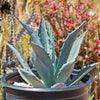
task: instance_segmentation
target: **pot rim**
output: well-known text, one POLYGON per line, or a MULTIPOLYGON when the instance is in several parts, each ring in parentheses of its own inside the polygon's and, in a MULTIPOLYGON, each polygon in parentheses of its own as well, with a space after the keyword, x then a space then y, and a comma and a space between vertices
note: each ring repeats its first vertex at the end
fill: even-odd
POLYGON ((14 74, 17 75, 19 74, 17 70, 16 72, 14 72, 4 75, 3 76, 1 80, 1 82, 5 87, 17 90, 24 91, 28 91, 41 92, 56 92, 54 91, 58 92, 65 91, 69 91, 76 90, 77 89, 86 87, 92 83, 93 81, 91 74, 88 73, 90 77, 89 80, 84 83, 83 82, 80 84, 66 87, 62 88, 38 88, 30 87, 26 87, 18 86, 7 83, 6 79, 8 79, 6 78, 14 74))

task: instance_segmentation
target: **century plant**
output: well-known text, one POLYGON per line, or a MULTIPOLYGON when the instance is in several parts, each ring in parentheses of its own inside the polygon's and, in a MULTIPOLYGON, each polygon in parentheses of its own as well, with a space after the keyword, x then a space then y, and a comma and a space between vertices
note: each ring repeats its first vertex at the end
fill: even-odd
POLYGON ((48 24, 44 18, 43 16, 42 16, 38 31, 38 35, 35 30, 28 25, 18 19, 19 21, 26 30, 27 30, 33 41, 34 42, 31 42, 32 49, 31 52, 31 56, 33 64, 34 65, 36 69, 38 74, 39 74, 40 78, 33 73, 23 55, 20 50, 12 45, 8 44, 6 44, 10 47, 17 57, 23 68, 17 68, 22 78, 28 83, 34 87, 43 88, 49 88, 62 87, 74 85, 77 82, 85 75, 97 65, 99 63, 93 63, 95 64, 88 65, 74 77, 75 78, 70 79, 70 76, 73 70, 75 63, 76 59, 77 59, 80 48, 83 40, 85 36, 87 31, 86 31, 79 36, 80 32, 80 31, 85 24, 87 22, 85 21, 71 33, 69 33, 67 37, 64 41, 63 45, 61 49, 60 58, 58 59, 55 54, 55 45, 54 38, 52 34, 51 30, 48 24))

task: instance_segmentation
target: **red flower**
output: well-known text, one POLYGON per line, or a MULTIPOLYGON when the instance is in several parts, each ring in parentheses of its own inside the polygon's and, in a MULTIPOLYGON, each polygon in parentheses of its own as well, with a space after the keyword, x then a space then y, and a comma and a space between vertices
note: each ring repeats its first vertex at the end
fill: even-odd
POLYGON ((68 9, 65 13, 66 16, 70 14, 70 11, 68 9))
POLYGON ((89 59, 89 56, 87 55, 84 56, 86 57, 84 58, 89 59))
POLYGON ((55 4, 55 8, 58 9, 59 9, 59 4, 55 4))
POLYGON ((92 23, 95 24, 95 21, 93 19, 92 23))
POLYGON ((83 54, 82 50, 79 50, 79 53, 83 54))
POLYGON ((39 12, 36 12, 37 15, 39 15, 39 12))
POLYGON ((63 30, 63 28, 61 27, 58 28, 61 30, 63 30))
POLYGON ((81 53, 81 50, 78 51, 81 53))
POLYGON ((47 8, 48 6, 49 5, 44 5, 43 8, 47 8))
POLYGON ((24 39, 27 40, 27 38, 24 39))
POLYGON ((74 21, 70 20, 70 23, 73 24, 73 22, 74 21))
POLYGON ((64 25, 66 25, 66 23, 68 22, 64 21, 64 25))
POLYGON ((58 43, 55 43, 56 46, 58 46, 58 43))
POLYGON ((66 22, 66 25, 69 26, 69 24, 70 23, 66 22))
POLYGON ((78 11, 81 15, 82 13, 82 12, 79 8, 78 11))
POLYGON ((50 0, 50 5, 52 5, 56 2, 54 0, 50 0))
POLYGON ((63 34, 60 30, 59 34, 63 34))
POLYGON ((37 2, 37 0, 33 0, 36 2, 37 2))
POLYGON ((95 4, 93 4, 92 7, 95 7, 95 4))
POLYGON ((95 49, 95 52, 100 52, 100 49, 95 49))
POLYGON ((40 21, 37 21, 38 24, 40 24, 40 21))
POLYGON ((64 42, 64 38, 60 41, 63 42, 64 42))
POLYGON ((87 45, 87 48, 91 48, 91 46, 89 45, 87 45))
POLYGON ((51 9, 50 12, 52 13, 54 10, 55 9, 51 9))
POLYGON ((75 13, 76 18, 78 15, 78 13, 75 13))
POLYGON ((52 6, 49 8, 53 9, 55 7, 52 6))
POLYGON ((100 44, 100 40, 99 39, 95 41, 97 42, 95 43, 100 44))
POLYGON ((57 16, 60 18, 62 18, 62 16, 60 15, 57 16))
POLYGON ((82 16, 82 19, 85 20, 85 17, 82 16))
POLYGON ((68 10, 69 9, 65 7, 64 10, 68 10))
POLYGON ((84 6, 80 6, 81 9, 84 9, 84 6))
POLYGON ((96 19, 98 19, 98 16, 95 16, 96 19))
POLYGON ((89 0, 86 0, 86 4, 89 4, 89 0))

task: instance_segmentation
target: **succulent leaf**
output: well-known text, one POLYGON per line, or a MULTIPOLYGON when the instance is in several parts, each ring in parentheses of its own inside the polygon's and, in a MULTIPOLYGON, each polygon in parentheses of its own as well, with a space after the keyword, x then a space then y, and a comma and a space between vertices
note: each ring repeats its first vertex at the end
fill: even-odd
POLYGON ((85 23, 87 21, 84 21, 80 26, 75 29, 72 33, 68 34, 67 38, 65 40, 63 45, 61 49, 61 52, 59 60, 57 65, 56 74, 60 71, 59 70, 63 64, 65 64, 67 60, 71 49, 74 42, 77 37, 77 36, 79 33, 81 29, 85 23))
POLYGON ((65 82, 66 85, 70 80, 71 82, 71 76, 69 76, 65 82))
POLYGON ((14 53, 23 67, 25 70, 31 73, 32 73, 32 72, 28 64, 27 63, 27 62, 23 56, 22 52, 17 48, 12 45, 11 45, 7 43, 7 44, 9 47, 14 53))
POLYGON ((41 47, 33 43, 31 43, 33 51, 31 56, 33 64, 34 64, 37 71, 41 78, 44 82, 46 86, 47 87, 51 87, 54 83, 53 68, 53 66, 49 57, 49 56, 45 50, 41 47))
MULTIPOLYGON (((53 66, 56 67, 56 62, 55 58, 56 60, 55 51, 55 45, 54 38, 52 34, 51 30, 47 22, 45 21, 46 26, 47 30, 48 40, 47 50, 49 54, 50 58, 52 61, 53 66)), ((55 71, 55 68, 54 69, 55 71)))
POLYGON ((43 46, 47 53, 49 53, 50 58, 52 61, 52 63, 55 67, 55 45, 53 36, 51 30, 49 26, 45 20, 43 16, 42 17, 39 27, 38 31, 38 35, 40 38, 40 40, 43 46))
POLYGON ((47 42, 48 39, 46 26, 45 21, 43 15, 41 21, 42 22, 40 22, 38 31, 38 35, 40 39, 41 43, 46 51, 48 52, 47 49, 47 44, 48 40, 47 42))
MULTIPOLYGON (((16 41, 18 44, 18 42, 22 36, 26 34, 24 26, 20 31, 20 32, 16 34, 16 41)), ((33 22, 33 17, 34 19, 35 14, 34 10, 33 10, 30 17, 26 23, 27 24, 29 24, 30 26, 31 22, 33 22)), ((17 17, 17 19, 18 19, 18 18, 17 17)))
POLYGON ((73 44, 72 48, 71 49, 70 53, 68 57, 67 62, 74 61, 77 57, 82 43, 85 36, 87 32, 86 30, 85 32, 78 37, 73 44))
POLYGON ((65 82, 72 72, 74 67, 75 61, 72 62, 64 64, 63 65, 60 69, 57 76, 56 81, 56 83, 65 83, 65 82))
POLYGON ((26 82, 34 87, 38 87, 39 88, 43 87, 44 89, 44 84, 42 82, 34 73, 30 73, 27 71, 21 68, 17 68, 19 73, 20 73, 21 76, 26 82))
POLYGON ((85 32, 78 37, 73 44, 73 45, 70 52, 66 65, 65 63, 60 69, 58 73, 58 77, 57 75, 58 78, 57 79, 58 82, 65 82, 71 73, 73 69, 74 63, 67 63, 70 62, 75 62, 75 61, 77 57, 82 43, 84 38, 87 31, 85 32), (62 78, 61 79, 61 77, 62 77, 62 78))
POLYGON ((66 83, 67 86, 71 86, 72 85, 79 81, 81 79, 83 79, 81 78, 93 69, 96 67, 94 66, 96 66, 100 63, 92 63, 94 64, 87 65, 86 68, 85 68, 81 71, 80 72, 77 76, 76 76, 70 81, 66 83))
POLYGON ((35 43, 42 47, 42 45, 40 41, 40 39, 36 33, 36 31, 31 28, 28 24, 26 24, 20 20, 18 18, 19 21, 22 25, 28 32, 34 42, 35 43))

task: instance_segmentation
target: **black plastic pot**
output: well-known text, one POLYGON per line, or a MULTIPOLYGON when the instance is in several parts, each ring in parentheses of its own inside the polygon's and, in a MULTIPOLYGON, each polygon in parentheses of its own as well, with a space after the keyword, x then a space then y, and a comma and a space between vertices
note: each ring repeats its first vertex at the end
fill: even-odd
MULTIPOLYGON (((89 80, 84 83, 83 83, 76 85, 64 88, 37 88, 23 87, 12 85, 14 82, 19 82, 23 81, 18 72, 14 72, 9 74, 8 74, 3 77, 2 79, 2 83, 5 87, 6 95, 6 100, 88 100, 88 92, 89 86, 92 82, 93 81, 91 75, 90 76, 89 80)), ((35 70, 34 72, 36 73, 35 70)))

